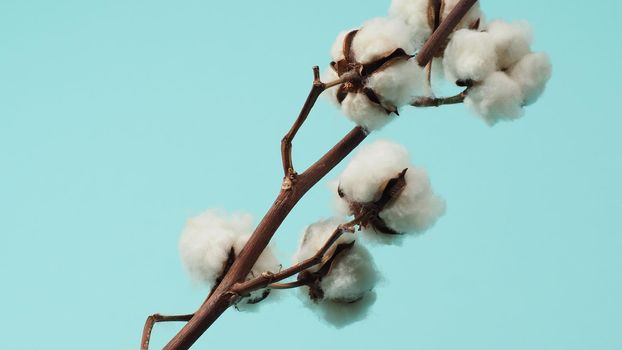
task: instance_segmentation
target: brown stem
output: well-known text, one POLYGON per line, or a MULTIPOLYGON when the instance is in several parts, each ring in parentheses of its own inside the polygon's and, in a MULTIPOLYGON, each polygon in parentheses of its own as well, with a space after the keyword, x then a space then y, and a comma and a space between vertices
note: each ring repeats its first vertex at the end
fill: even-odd
POLYGON ((425 67, 432 59, 458 24, 470 9, 478 0, 461 0, 441 23, 426 42, 417 54, 416 59, 418 63, 421 67, 425 67))
POLYGON ((438 107, 442 105, 447 105, 463 103, 465 98, 467 94, 466 90, 459 94, 449 97, 440 98, 426 97, 422 97, 418 98, 411 103, 412 106, 417 107, 438 107))
MULTIPOLYGON (((229 306, 236 294, 231 292, 231 288, 237 283, 244 280, 280 225, 298 201, 303 197, 305 193, 339 163, 367 137, 367 131, 360 127, 356 127, 322 157, 302 174, 291 184, 291 188, 285 188, 281 190, 275 201, 255 230, 231 267, 229 271, 212 295, 204 302, 196 313, 173 339, 165 346, 165 350, 188 349, 229 306)), ((424 66, 429 62, 435 52, 447 38, 461 19, 477 0, 461 0, 447 18, 431 36, 417 56, 418 65, 424 66)), ((285 175, 294 174, 291 159, 291 141, 303 123, 317 99, 316 93, 311 93, 300 114, 304 117, 299 117, 282 143, 283 166, 285 175)), ((314 78, 319 74, 319 70, 314 69, 314 78)))
POLYGON ((177 315, 169 316, 157 314, 153 314, 147 318, 143 331, 141 342, 141 350, 148 350, 150 339, 151 333, 155 323, 160 322, 171 322, 180 321, 187 322, 192 318, 194 314, 181 315, 177 315))

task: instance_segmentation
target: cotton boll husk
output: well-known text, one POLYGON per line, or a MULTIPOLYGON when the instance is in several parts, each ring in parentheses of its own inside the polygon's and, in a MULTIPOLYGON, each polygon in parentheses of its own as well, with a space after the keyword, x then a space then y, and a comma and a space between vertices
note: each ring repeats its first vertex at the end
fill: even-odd
POLYGON ((430 228, 445 211, 446 206, 444 200, 435 194, 432 190, 432 186, 426 171, 415 167, 410 167, 405 175, 406 185, 399 197, 389 206, 380 212, 379 216, 384 220, 386 224, 394 230, 401 233, 406 233, 411 232, 420 233, 430 228))
POLYGON ((345 99, 341 102, 342 111, 348 118, 358 125, 363 127, 369 131, 379 130, 395 118, 394 114, 388 114, 383 108, 369 100, 363 93, 349 93, 345 99))
POLYGON ((532 29, 528 22, 523 21, 512 23, 497 20, 490 22, 487 26, 487 30, 495 46, 498 59, 498 66, 502 69, 506 69, 513 65, 530 52, 530 47, 532 40, 532 29))
POLYGON ((500 120, 511 120, 519 118, 523 115, 523 111, 521 107, 523 100, 523 96, 519 85, 506 74, 502 72, 495 72, 480 84, 475 86, 470 89, 465 100, 465 105, 471 110, 487 122, 491 126, 500 120))
POLYGON ((180 239, 179 247, 182 263, 189 272, 192 278, 212 286, 216 279, 220 276, 227 261, 230 251, 239 235, 246 234, 252 230, 252 216, 245 214, 234 214, 230 216, 223 211, 209 210, 196 217, 189 219, 180 239))
POLYGON ((470 79, 476 81, 482 81, 493 72, 497 70, 497 56, 494 44, 489 33, 464 29, 455 32, 445 52, 443 63, 447 79, 453 82, 460 80, 465 80, 470 79))
MULTIPOLYGON (((339 225, 345 223, 344 219, 334 218, 329 218, 331 219, 322 220, 308 226, 305 230, 300 240, 298 249, 293 258, 294 262, 298 263, 314 256, 324 245, 339 225)), ((338 245, 350 243, 354 241, 354 234, 345 231, 327 252, 328 257, 332 255, 338 245)), ((319 270, 319 265, 308 269, 312 272, 319 270)))
POLYGON ((432 32, 428 19, 428 0, 393 0, 389 10, 389 14, 391 17, 398 18, 404 21, 408 27, 411 35, 411 39, 415 45, 415 48, 420 48, 430 36, 432 32))
POLYGON ((363 298, 353 303, 343 303, 326 300, 315 302, 311 301, 306 294, 306 289, 300 289, 305 293, 299 293, 305 306, 311 310, 320 318, 336 328, 340 329, 349 325, 365 319, 369 312, 371 307, 375 302, 377 298, 376 293, 372 291, 365 294, 363 298))
POLYGON ((344 40, 347 34, 353 30, 349 30, 347 31, 343 31, 339 33, 333 44, 331 48, 331 57, 334 62, 340 61, 340 60, 344 59, 344 55, 343 50, 344 40))
POLYGON ((402 171, 410 166, 409 155, 405 147, 401 145, 385 140, 380 140, 362 147, 360 151, 354 156, 339 177, 339 185, 345 196, 348 200, 360 203, 365 203, 378 200, 387 181, 399 175, 402 171))
POLYGON ((370 76, 367 80, 366 85, 379 95, 381 96, 383 100, 397 107, 409 104, 412 100, 413 96, 422 94, 424 90, 426 74, 413 58, 397 62, 382 70, 370 76))
POLYGON ((359 300, 368 292, 372 290, 378 279, 378 274, 371 255, 366 248, 360 244, 354 244, 348 251, 343 251, 334 261, 330 271, 320 282, 320 286, 324 293, 324 299, 340 302, 350 303, 359 300))
POLYGON ((373 19, 365 22, 353 40, 352 47, 356 60, 360 63, 369 63, 387 56, 391 54, 395 49, 401 48, 408 54, 414 54, 415 47, 410 35, 408 28, 403 21, 395 18, 382 17, 373 19))
POLYGON ((512 79, 517 83, 521 90, 524 98, 524 104, 529 105, 537 101, 544 90, 546 85, 552 74, 552 65, 549 56, 545 53, 531 53, 522 58, 515 66, 510 69, 509 74, 512 79))
MULTIPOLYGON (((456 31, 457 30, 465 28, 470 28, 472 24, 476 22, 479 18, 481 20, 483 16, 480 6, 479 1, 473 5, 456 27, 456 31)), ((444 4, 442 13, 440 17, 444 20, 456 6, 460 0, 444 0, 444 4)))

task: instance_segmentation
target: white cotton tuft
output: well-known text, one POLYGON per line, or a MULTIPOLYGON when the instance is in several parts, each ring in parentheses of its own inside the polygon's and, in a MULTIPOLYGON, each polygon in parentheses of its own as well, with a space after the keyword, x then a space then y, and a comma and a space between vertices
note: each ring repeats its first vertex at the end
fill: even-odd
POLYGON ((209 210, 197 216, 188 220, 179 242, 179 248, 181 260, 193 279, 212 285, 222 273, 233 245, 238 236, 249 233, 252 229, 252 216, 247 214, 237 214, 229 215, 223 211, 209 210))
POLYGON ((404 21, 408 27, 411 35, 411 39, 417 49, 422 46, 432 33, 432 29, 428 19, 428 10, 429 0, 393 0, 389 10, 389 14, 391 17, 398 18, 404 21))
MULTIPOLYGON (((473 5, 456 27, 456 30, 467 28, 472 29, 479 29, 477 28, 472 28, 477 22, 482 20, 483 15, 478 1, 473 5)), ((441 19, 444 20, 456 6, 460 0, 444 0, 442 10, 441 19)))
POLYGON ((508 68, 513 65, 530 52, 530 47, 532 40, 532 29, 528 22, 523 21, 512 23, 505 22, 500 20, 496 20, 488 24, 487 30, 495 46, 498 59, 498 67, 503 70, 508 68))
POLYGON ((517 83, 521 90, 523 95, 525 105, 529 105, 535 102, 543 92, 548 81, 551 77, 552 73, 552 65, 549 56, 545 53, 531 53, 522 58, 515 66, 510 69, 509 74, 512 79, 517 83))
POLYGON ((450 81, 455 82, 459 80, 465 80, 482 81, 492 73, 497 70, 497 56, 495 47, 489 33, 464 29, 455 32, 445 51, 443 62, 445 70, 445 74, 450 81))
POLYGON ((480 84, 470 88, 465 99, 465 105, 471 110, 479 116, 491 126, 500 120, 513 120, 523 116, 523 111, 521 107, 523 100, 523 96, 519 85, 506 74, 502 72, 495 72, 480 84))
POLYGON ((446 206, 445 201, 433 192, 429 178, 425 170, 417 168, 411 166, 405 174, 406 186, 403 191, 394 203, 382 211, 381 210, 380 216, 390 228, 398 232, 411 232, 420 233, 430 228, 445 211, 446 206))
MULTIPOLYGON (((445 211, 445 202, 432 191, 431 183, 425 170, 415 167, 411 162, 407 150, 401 145, 388 141, 380 140, 364 147, 355 155, 339 177, 339 185, 336 197, 337 205, 341 212, 347 214, 353 214, 350 209, 350 203, 364 204, 379 200, 386 185, 390 180, 397 177, 404 169, 408 169, 405 175, 406 185, 398 197, 380 212, 379 217, 394 231, 402 233, 411 232, 420 233, 431 227, 445 211)), ((367 233, 373 232, 373 229, 367 229, 367 233)))
POLYGON ((349 93, 345 99, 341 103, 342 112, 351 120, 358 125, 361 126, 370 131, 376 130, 380 129, 394 119, 395 117, 394 113, 389 114, 386 110, 377 104, 372 102, 367 96, 361 93, 349 93))
POLYGON ((385 140, 380 140, 362 147, 360 151, 356 154, 353 157, 339 177, 339 186, 346 199, 359 203, 365 203, 374 201, 380 198, 384 186, 391 178, 395 178, 399 173, 410 166, 410 161, 408 151, 401 145, 385 140))
POLYGON ((383 101, 397 107, 400 107, 410 103, 414 96, 419 96, 423 93, 426 82, 426 74, 414 59, 407 59, 396 63, 370 76, 367 80, 366 85, 382 98, 383 101))
MULTIPOLYGON (((321 76, 320 78, 323 83, 333 82, 339 78, 338 74, 329 66, 321 72, 321 76)), ((341 109, 341 106, 337 99, 337 93, 339 86, 335 86, 326 90, 322 95, 327 99, 333 104, 341 109)))
POLYGON ((403 49, 408 54, 414 54, 415 50, 415 46, 410 37, 409 31, 406 25, 403 21, 397 19, 385 17, 370 20, 364 23, 362 27, 353 39, 352 48, 356 60, 360 63, 366 64, 390 55, 394 51, 399 48, 403 49))
MULTIPOLYGON (((182 261, 192 278, 211 286, 215 284, 217 278, 223 275, 231 250, 236 257, 248 240, 253 228, 252 224, 253 220, 251 215, 238 213, 230 215, 223 211, 213 210, 208 210, 198 216, 189 219, 180 239, 179 248, 182 261)), ((273 252, 270 245, 262 253, 246 279, 254 278, 267 271, 276 272, 280 269, 280 265, 273 252)), ((263 290, 254 292, 250 297, 252 298, 262 294, 263 290)))
MULTIPOLYGON (((366 248, 359 244, 354 244, 348 249, 340 252, 333 262, 327 275, 320 280, 320 287, 324 293, 324 299, 335 302, 350 303, 361 299, 364 295, 372 290, 378 279, 378 274, 371 255, 366 248)), ((343 221, 335 218, 320 221, 307 227, 300 242, 298 250, 293 260, 298 263, 312 257, 320 250, 343 221)), ((331 247, 326 256, 331 257, 338 245, 354 243, 354 233, 345 232, 340 237, 331 247)), ((319 271, 320 264, 308 270, 312 272, 319 271)))

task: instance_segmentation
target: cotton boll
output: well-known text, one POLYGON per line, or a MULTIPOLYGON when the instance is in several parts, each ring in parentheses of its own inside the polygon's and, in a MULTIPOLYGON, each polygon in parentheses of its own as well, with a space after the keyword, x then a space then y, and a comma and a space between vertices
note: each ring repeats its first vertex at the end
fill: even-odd
POLYGON ((350 249, 341 253, 334 261, 330 271, 320 282, 320 286, 324 293, 324 299, 339 302, 351 303, 360 299, 375 286, 378 279, 378 274, 373 262, 373 258, 366 248, 359 244, 354 244, 350 249))
POLYGON ((519 85, 506 74, 502 72, 495 72, 480 84, 470 88, 465 99, 465 105, 475 113, 484 119, 491 126, 500 120, 512 120, 520 117, 524 114, 521 106, 523 102, 523 96, 519 85))
MULTIPOLYGON (((479 1, 473 5, 456 27, 456 31, 457 30, 465 28, 470 28, 479 20, 483 17, 479 2, 479 1)), ((444 0, 442 9, 441 18, 444 20, 456 6, 460 0, 444 0)), ((479 29, 477 28, 471 28, 474 29, 479 29)))
POLYGON ((365 203, 378 200, 387 181, 395 177, 402 171, 410 166, 409 155, 405 147, 389 141, 384 140, 380 140, 363 147, 351 160, 339 177, 339 185, 342 192, 348 200, 360 203, 365 203))
MULTIPOLYGON (((293 259, 296 264, 314 256, 324 245, 341 223, 342 224, 346 222, 337 218, 331 218, 320 221, 308 226, 305 230, 303 235, 299 243, 298 249, 293 259)), ((328 257, 332 255, 338 245, 343 244, 348 244, 354 242, 354 235, 345 231, 327 252, 328 257)), ((319 265, 308 269, 312 272, 319 270, 319 265)))
POLYGON ((413 96, 421 94, 424 90, 426 75, 422 68, 417 64, 415 60, 409 59, 395 63, 384 69, 375 73, 368 78, 366 85, 379 95, 387 102, 395 106, 400 107, 409 103, 412 101, 413 96))
POLYGON ((497 70, 497 56, 494 44, 489 33, 464 29, 455 32, 445 52, 443 63, 447 78, 454 82, 460 80, 465 80, 482 81, 493 72, 497 70))
POLYGON ((406 186, 398 198, 389 206, 380 212, 380 216, 390 228, 400 233, 413 232, 420 233, 430 228, 445 211, 445 201, 432 191, 431 183, 425 170, 413 167, 410 167, 405 176, 406 186))
POLYGON ((552 65, 549 56, 545 53, 531 53, 522 58, 515 66, 510 69, 509 74, 512 79, 517 83, 521 90, 524 97, 524 104, 529 105, 535 102, 543 92, 548 81, 551 77, 552 73, 552 65))
POLYGON ((179 248, 182 262, 193 279, 212 285, 222 273, 237 236, 250 232, 252 228, 252 216, 245 214, 236 214, 229 216, 223 211, 209 210, 196 217, 189 219, 180 239, 179 248))
POLYGON ((403 21, 397 19, 384 17, 382 18, 376 18, 365 22, 354 38, 352 44, 352 48, 356 60, 360 63, 366 64, 388 56, 394 51, 399 48, 403 49, 408 54, 414 54, 415 50, 415 46, 410 37, 408 28, 403 21))
POLYGON ((503 21, 498 20, 488 23, 487 30, 495 46, 498 59, 498 64, 501 69, 506 69, 513 65, 530 52, 530 47, 532 40, 532 30, 530 25, 526 22, 507 23, 503 21))
POLYGON ((369 131, 378 130, 380 129, 393 120, 395 114, 388 114, 386 110, 377 104, 372 102, 367 96, 362 93, 349 93, 345 99, 341 102, 342 111, 348 118, 358 125, 363 127, 369 131))
POLYGON ((422 46, 432 33, 432 28, 430 25, 428 18, 428 10, 429 0, 393 0, 389 10, 389 14, 391 17, 398 18, 404 21, 407 25, 411 35, 411 39, 417 49, 422 46))

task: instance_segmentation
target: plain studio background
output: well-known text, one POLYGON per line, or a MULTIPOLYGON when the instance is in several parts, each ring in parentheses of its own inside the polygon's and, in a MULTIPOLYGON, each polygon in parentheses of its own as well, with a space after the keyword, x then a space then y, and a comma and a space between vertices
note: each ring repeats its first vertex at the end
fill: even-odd
MULTIPOLYGON (((208 291, 191 283, 179 261, 176 244, 186 219, 209 207, 248 210, 260 218, 276 196, 281 180, 279 142, 300 109, 311 82, 311 66, 327 66, 329 49, 337 33, 386 12, 390 1, 138 1, 0 0, 0 271, 1 349, 137 349, 144 320, 151 313, 189 313, 199 306, 208 291)), ((339 330, 319 320, 292 293, 255 314, 228 311, 200 341, 197 348, 242 348, 303 349, 389 346, 400 349, 622 349, 622 242, 620 221, 622 165, 618 87, 620 80, 619 18, 622 8, 619 1, 485 1, 482 5, 488 18, 526 19, 535 27, 535 49, 548 51, 554 63, 554 76, 540 101, 527 109, 524 119, 490 128, 460 106, 405 111, 398 120, 370 138, 392 138, 411 149, 415 163, 428 168, 436 192, 448 200, 447 214, 424 236, 406 239, 403 247, 376 247, 372 251, 385 279, 367 319, 339 330)), ((320 101, 294 144, 295 163, 299 168, 313 161, 352 127, 327 101, 320 101)), ((284 263, 288 263, 303 226, 331 213, 330 195, 324 181, 305 198, 283 225, 276 238, 284 263)), ((180 329, 180 324, 159 325, 155 328, 152 349, 160 348, 180 329)))

